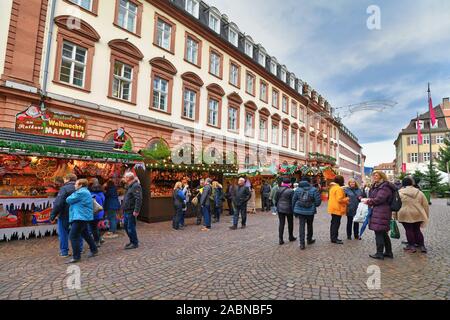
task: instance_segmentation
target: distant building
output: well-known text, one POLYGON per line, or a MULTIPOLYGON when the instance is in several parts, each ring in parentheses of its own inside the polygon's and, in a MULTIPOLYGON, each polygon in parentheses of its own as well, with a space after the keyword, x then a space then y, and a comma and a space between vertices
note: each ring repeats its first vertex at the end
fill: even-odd
POLYGON ((379 165, 374 167, 373 171, 380 171, 386 174, 387 178, 391 181, 393 181, 395 177, 395 162, 390 162, 392 163, 383 163, 379 165))
POLYGON ((438 157, 440 148, 444 146, 444 138, 450 134, 450 98, 444 98, 442 103, 434 108, 437 119, 436 125, 431 128, 431 140, 429 133, 431 124, 429 111, 419 116, 419 124, 417 118, 411 119, 409 125, 399 133, 398 137, 394 143, 396 148, 395 171, 397 175, 403 172, 411 173, 424 167, 430 163, 430 157, 434 159, 438 157), (419 145, 418 136, 418 125, 422 128, 423 143, 419 145), (430 155, 430 142, 432 149, 432 154, 430 155))
POLYGON ((342 124, 339 127, 339 137, 337 163, 339 167, 340 174, 344 177, 345 181, 348 181, 351 177, 360 183, 364 182, 364 168, 365 156, 362 152, 362 146, 359 144, 358 139, 352 132, 342 124))

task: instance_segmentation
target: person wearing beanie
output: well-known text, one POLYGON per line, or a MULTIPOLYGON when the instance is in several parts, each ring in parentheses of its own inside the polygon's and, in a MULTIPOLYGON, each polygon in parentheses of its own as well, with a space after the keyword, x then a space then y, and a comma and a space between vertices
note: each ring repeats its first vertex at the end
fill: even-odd
POLYGON ((286 219, 288 222, 289 242, 297 241, 293 234, 293 222, 292 199, 294 192, 291 187, 291 180, 288 178, 284 178, 282 184, 280 188, 275 196, 275 205, 277 209, 279 220, 279 244, 282 245, 284 244, 284 232, 286 219))
POLYGON ((423 192, 416 188, 414 180, 410 176, 403 179, 402 184, 403 188, 399 190, 400 197, 402 202, 402 207, 398 213, 394 213, 394 219, 399 221, 404 226, 408 243, 404 250, 411 253, 415 253, 417 245, 422 253, 428 253, 424 243, 424 237, 421 228, 424 228, 428 222, 429 218, 429 205, 426 197, 423 192))

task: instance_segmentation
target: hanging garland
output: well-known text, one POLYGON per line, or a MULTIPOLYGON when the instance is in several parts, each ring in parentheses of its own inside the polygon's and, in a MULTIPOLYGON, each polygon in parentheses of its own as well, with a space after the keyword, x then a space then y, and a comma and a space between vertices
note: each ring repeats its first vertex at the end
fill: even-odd
POLYGON ((18 152, 23 151, 28 152, 34 154, 38 154, 42 156, 47 156, 50 154, 54 155, 77 156, 86 158, 97 159, 108 159, 128 161, 143 161, 142 156, 134 154, 123 153, 113 153, 98 151, 94 151, 83 149, 55 146, 35 144, 21 142, 17 142, 0 140, 0 148, 9 149, 10 152, 18 152))

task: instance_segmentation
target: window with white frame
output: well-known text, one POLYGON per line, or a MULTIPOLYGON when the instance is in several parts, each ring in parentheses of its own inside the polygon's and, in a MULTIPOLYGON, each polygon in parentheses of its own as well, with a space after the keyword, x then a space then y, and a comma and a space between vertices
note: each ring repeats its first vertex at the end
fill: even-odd
POLYGON ((254 47, 252 43, 249 41, 245 41, 245 52, 248 56, 253 57, 253 51, 254 47))
POLYGON ((209 18, 209 27, 217 33, 220 34, 220 17, 215 14, 211 12, 210 11, 209 18))
POLYGON ((69 0, 73 3, 89 11, 92 11, 92 0, 69 0))
POLYGON ((270 64, 270 70, 272 74, 277 75, 277 63, 273 61, 270 64))
POLYGON ((430 154, 429 152, 427 153, 423 153, 423 160, 426 162, 430 161, 430 154))
POLYGON ((272 106, 276 108, 279 108, 279 93, 276 91, 272 91, 272 106))
POLYGON ((197 0, 186 0, 185 5, 185 10, 192 15, 197 18, 199 17, 199 1, 197 0))
MULTIPOLYGON (((304 122, 304 114, 305 116, 304 108, 302 107, 300 107, 299 120, 303 122, 304 122)), ((331 135, 331 128, 330 130, 330 137, 331 135)))
POLYGON ((297 130, 293 129, 291 129, 291 147, 293 150, 297 150, 297 130))
POLYGON ((259 132, 259 139, 262 141, 266 141, 267 139, 267 120, 263 118, 260 119, 259 132))
POLYGON ((287 74, 286 70, 281 70, 281 80, 284 82, 286 82, 287 76, 287 74))
POLYGON ((266 65, 266 56, 263 52, 259 52, 258 56, 258 60, 259 64, 265 67, 266 65))
POLYGON ((417 163, 418 161, 418 153, 411 153, 411 162, 413 163, 417 163))
POLYGON ((267 84, 265 82, 261 82, 260 87, 260 100, 265 101, 267 101, 267 84))
POLYGON ((131 101, 131 95, 133 76, 133 67, 118 61, 116 61, 114 65, 113 84, 112 93, 113 97, 127 101, 131 101))
POLYGON ((415 137, 410 137, 410 145, 416 145, 418 144, 418 140, 417 136, 413 136, 415 137))
POLYGON ((293 102, 292 101, 291 111, 291 115, 292 117, 297 118, 298 114, 297 113, 297 104, 293 102))
POLYGON ((118 24, 123 28, 129 31, 134 33, 136 31, 138 8, 134 3, 128 0, 120 0, 118 18, 118 24))
POLYGON ((86 68, 87 58, 87 49, 66 41, 64 41, 62 51, 62 58, 60 72, 60 81, 82 88, 84 87, 85 79, 86 68))
POLYGON ((417 130, 419 128, 418 124, 420 124, 420 128, 423 130, 425 128, 424 125, 424 121, 419 121, 417 122, 416 120, 415 125, 417 130))
POLYGON ((168 97, 169 85, 168 81, 157 76, 154 78, 153 89, 153 108, 163 111, 167 112, 168 110, 168 97))
POLYGON ((183 113, 183 117, 190 119, 195 119, 196 101, 197 97, 197 93, 194 91, 187 89, 185 89, 184 94, 183 113))
POLYGON ((278 145, 279 141, 279 128, 278 124, 272 124, 272 138, 271 140, 272 144, 278 145))
POLYGON ((215 52, 211 52, 210 57, 210 72, 214 75, 218 77, 220 77, 220 73, 221 57, 215 52))
POLYGON ((207 121, 209 125, 215 126, 217 127, 218 126, 219 106, 219 101, 218 101, 214 99, 210 99, 208 103, 208 114, 207 121))
POLYGON ((235 108, 229 107, 228 110, 228 129, 232 131, 237 131, 238 127, 238 110, 235 108))
POLYGON ((436 138, 436 143, 439 144, 443 144, 444 142, 444 137, 442 135, 438 135, 436 138))
POLYGON ((255 77, 249 73, 247 73, 246 78, 246 90, 248 94, 254 95, 255 90, 255 77))
POLYGON ((254 114, 248 112, 246 113, 245 124, 245 135, 248 136, 252 137, 253 135, 253 128, 254 118, 254 114))
POLYGON ((423 138, 423 144, 428 145, 430 144, 430 136, 428 135, 424 135, 423 138))
POLYGON ((290 76, 289 83, 290 81, 290 87, 294 89, 295 89, 295 78, 294 76, 290 76))
POLYGON ((288 147, 288 128, 283 128, 282 131, 282 146, 284 147, 288 147))
POLYGON ((187 46, 186 51, 186 60, 194 64, 198 64, 199 42, 195 40, 190 37, 187 37, 187 41, 186 46, 187 46))
POLYGON ((300 148, 300 151, 303 152, 305 151, 305 136, 302 132, 300 135, 300 142, 299 140, 300 146, 299 144, 300 148))
POLYGON ((235 86, 239 86, 239 66, 233 63, 231 63, 230 68, 230 83, 235 86))
POLYGON ((172 26, 164 21, 160 19, 158 19, 157 26, 157 42, 158 46, 170 51, 172 49, 171 48, 172 26))
POLYGON ((283 96, 282 99, 282 111, 286 113, 288 112, 288 100, 286 96, 283 96))
POLYGON ((229 42, 235 46, 238 47, 238 32, 235 30, 231 28, 229 28, 229 32, 228 37, 229 42))

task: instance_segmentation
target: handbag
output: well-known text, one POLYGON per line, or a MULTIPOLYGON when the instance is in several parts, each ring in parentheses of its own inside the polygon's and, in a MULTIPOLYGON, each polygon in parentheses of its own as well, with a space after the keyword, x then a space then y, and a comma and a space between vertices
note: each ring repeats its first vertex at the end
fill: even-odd
POLYGON ((363 203, 359 203, 356 214, 353 220, 354 222, 359 223, 364 223, 365 220, 368 214, 368 209, 369 209, 367 205, 363 203))
POLYGON ((93 202, 93 208, 94 214, 96 214, 104 210, 102 206, 94 199, 96 198, 92 198, 93 202))
POLYGON ((393 239, 400 239, 400 232, 397 223, 393 218, 390 222, 390 237, 393 239))

